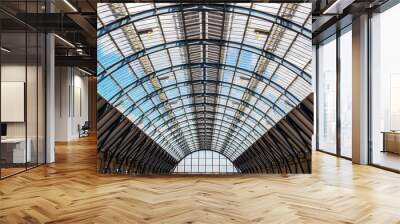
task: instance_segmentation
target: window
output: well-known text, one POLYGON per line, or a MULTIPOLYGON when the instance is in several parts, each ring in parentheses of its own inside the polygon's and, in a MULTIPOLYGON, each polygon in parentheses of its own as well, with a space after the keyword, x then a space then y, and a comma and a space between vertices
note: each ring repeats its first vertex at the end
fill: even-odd
POLYGON ((397 170, 400 170, 400 156, 398 150, 400 146, 398 142, 400 142, 400 107, 399 103, 400 89, 400 67, 398 57, 398 52, 400 52, 400 46, 398 41, 400 38, 400 30, 393 28, 398 26, 398 21, 400 21, 400 4, 399 4, 379 14, 375 14, 371 19, 371 54, 371 90, 370 105, 371 137, 372 145, 371 156, 373 164, 397 170), (389 141, 385 137, 393 138, 389 141))
POLYGON ((318 68, 318 132, 318 149, 332 153, 336 153, 336 75, 336 36, 333 36, 326 41, 319 45, 318 52, 319 61, 318 68))
POLYGON ((350 25, 339 31, 340 35, 334 35, 319 44, 317 55, 318 59, 317 65, 318 73, 317 85, 318 85, 317 101, 318 119, 317 127, 318 135, 318 141, 317 149, 348 158, 352 158, 352 26, 350 25))
POLYGON ((220 174, 233 173, 237 173, 238 171, 234 166, 231 161, 221 154, 213 151, 207 150, 201 150, 192 153, 188 155, 183 159, 179 163, 177 167, 175 168, 174 173, 200 174, 220 174))
POLYGON ((352 38, 351 25, 342 31, 340 38, 340 145, 340 150, 341 156, 352 158, 352 38))

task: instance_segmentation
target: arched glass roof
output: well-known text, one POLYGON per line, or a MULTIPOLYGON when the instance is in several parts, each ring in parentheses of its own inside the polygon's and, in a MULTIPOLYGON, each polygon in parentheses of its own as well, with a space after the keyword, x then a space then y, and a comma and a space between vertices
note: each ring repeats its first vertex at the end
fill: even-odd
POLYGON ((306 97, 311 91, 311 3, 288 3, 282 4, 264 3, 205 4, 142 3, 98 3, 98 92, 106 100, 115 107, 174 157, 177 161, 197 150, 211 150, 221 153, 233 161, 240 155, 306 97))

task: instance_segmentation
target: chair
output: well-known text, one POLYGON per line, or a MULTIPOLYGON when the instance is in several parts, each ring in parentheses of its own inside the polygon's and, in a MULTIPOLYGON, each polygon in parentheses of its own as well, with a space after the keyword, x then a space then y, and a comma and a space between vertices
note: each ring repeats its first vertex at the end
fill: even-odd
POLYGON ((90 126, 89 121, 85 121, 84 125, 81 128, 79 124, 78 126, 79 136, 79 138, 84 137, 90 136, 89 135, 90 126))

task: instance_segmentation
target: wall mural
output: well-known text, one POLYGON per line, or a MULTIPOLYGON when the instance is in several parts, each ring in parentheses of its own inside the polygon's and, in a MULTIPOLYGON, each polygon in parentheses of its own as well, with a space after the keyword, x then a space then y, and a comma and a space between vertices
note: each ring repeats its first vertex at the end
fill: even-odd
POLYGON ((311 139, 313 132, 313 104, 311 80, 312 45, 311 40, 311 3, 242 3, 206 4, 98 3, 97 53, 98 111, 98 170, 103 173, 146 174, 188 174, 303 173, 311 173, 311 139))

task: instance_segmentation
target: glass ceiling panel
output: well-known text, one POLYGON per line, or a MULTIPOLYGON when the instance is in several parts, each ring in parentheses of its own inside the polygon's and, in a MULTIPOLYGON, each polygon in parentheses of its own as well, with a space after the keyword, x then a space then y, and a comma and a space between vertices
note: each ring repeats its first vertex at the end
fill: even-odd
POLYGON ((210 150, 224 154, 232 161, 242 153, 304 99, 311 91, 311 3, 244 3, 220 4, 132 3, 99 3, 98 8, 98 93, 126 116, 174 157, 179 160, 189 153, 201 150, 210 150))

